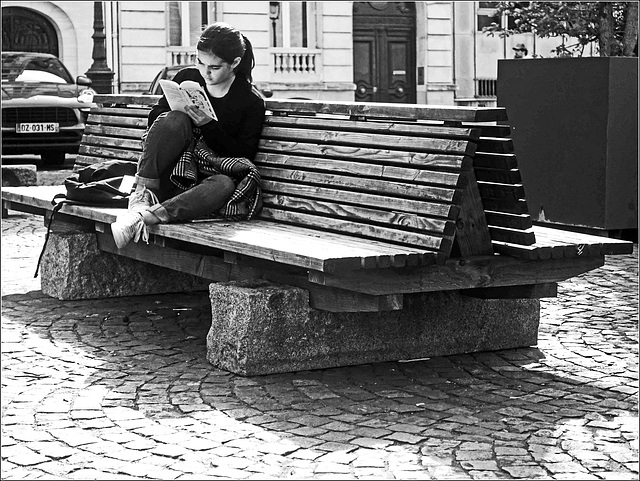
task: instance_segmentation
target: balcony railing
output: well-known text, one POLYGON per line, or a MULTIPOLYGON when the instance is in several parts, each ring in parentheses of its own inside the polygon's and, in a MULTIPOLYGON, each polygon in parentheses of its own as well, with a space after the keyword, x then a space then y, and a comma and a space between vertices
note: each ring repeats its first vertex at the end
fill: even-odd
POLYGON ((497 79, 475 79, 475 98, 495 98, 497 90, 497 79))
MULTIPOLYGON (((301 82, 318 81, 321 75, 321 49, 294 48, 270 48, 270 58, 271 80, 275 80, 291 82, 301 82)), ((195 47, 167 47, 166 54, 166 66, 172 66, 188 65, 196 63, 196 56, 195 47)))
POLYGON ((196 56, 195 47, 187 47, 179 46, 177 47, 167 47, 166 56, 167 54, 166 63, 167 66, 174 66, 196 64, 196 56))
POLYGON ((295 48, 272 48, 271 53, 273 73, 277 76, 283 75, 293 79, 301 77, 316 76, 319 71, 320 49, 295 48))

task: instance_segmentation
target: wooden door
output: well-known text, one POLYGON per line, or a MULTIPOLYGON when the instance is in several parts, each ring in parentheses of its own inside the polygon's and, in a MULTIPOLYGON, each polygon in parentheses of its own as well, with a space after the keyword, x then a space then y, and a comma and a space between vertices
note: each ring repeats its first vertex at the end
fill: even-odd
POLYGON ((412 2, 354 2, 354 27, 353 50, 354 80, 356 85, 355 100, 363 102, 416 103, 416 96, 415 11, 412 2))

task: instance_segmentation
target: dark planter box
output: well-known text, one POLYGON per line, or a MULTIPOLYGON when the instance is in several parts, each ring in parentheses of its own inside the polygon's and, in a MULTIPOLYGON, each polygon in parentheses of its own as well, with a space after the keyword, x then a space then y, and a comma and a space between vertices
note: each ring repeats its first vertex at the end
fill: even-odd
POLYGON ((638 58, 620 57, 595 57, 589 58, 498 60, 497 105, 506 108, 512 130, 512 136, 530 213, 536 222, 605 230, 638 229, 637 198, 638 146, 638 58))

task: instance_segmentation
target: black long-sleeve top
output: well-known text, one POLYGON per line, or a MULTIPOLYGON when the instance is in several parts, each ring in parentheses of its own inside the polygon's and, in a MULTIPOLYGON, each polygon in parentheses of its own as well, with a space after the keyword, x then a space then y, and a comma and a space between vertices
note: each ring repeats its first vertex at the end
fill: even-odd
MULTIPOLYGON (((211 96, 206 89, 206 84, 196 67, 189 67, 179 71, 172 80, 179 84, 186 80, 195 81, 203 86, 218 118, 218 121, 212 121, 200 127, 204 139, 207 145, 220 156, 243 157, 253 160, 256 154, 264 120, 265 110, 264 100, 257 90, 253 87, 242 77, 236 77, 225 97, 218 98, 211 96)), ((171 110, 164 94, 151 109, 148 119, 149 127, 161 113, 171 110)))

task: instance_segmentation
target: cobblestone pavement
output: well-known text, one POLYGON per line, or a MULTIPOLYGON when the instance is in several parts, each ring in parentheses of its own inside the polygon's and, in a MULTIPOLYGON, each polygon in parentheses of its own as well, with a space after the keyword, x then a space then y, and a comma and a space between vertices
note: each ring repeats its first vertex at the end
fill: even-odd
POLYGON ((42 218, 12 212, 2 225, 2 479, 450 479, 638 479, 638 249, 630 256, 610 256, 604 267, 560 284, 558 298, 543 300, 539 345, 531 348, 245 378, 215 369, 205 360, 205 337, 211 320, 206 293, 134 297, 105 300, 61 301, 43 295, 33 273, 45 233, 42 218))

